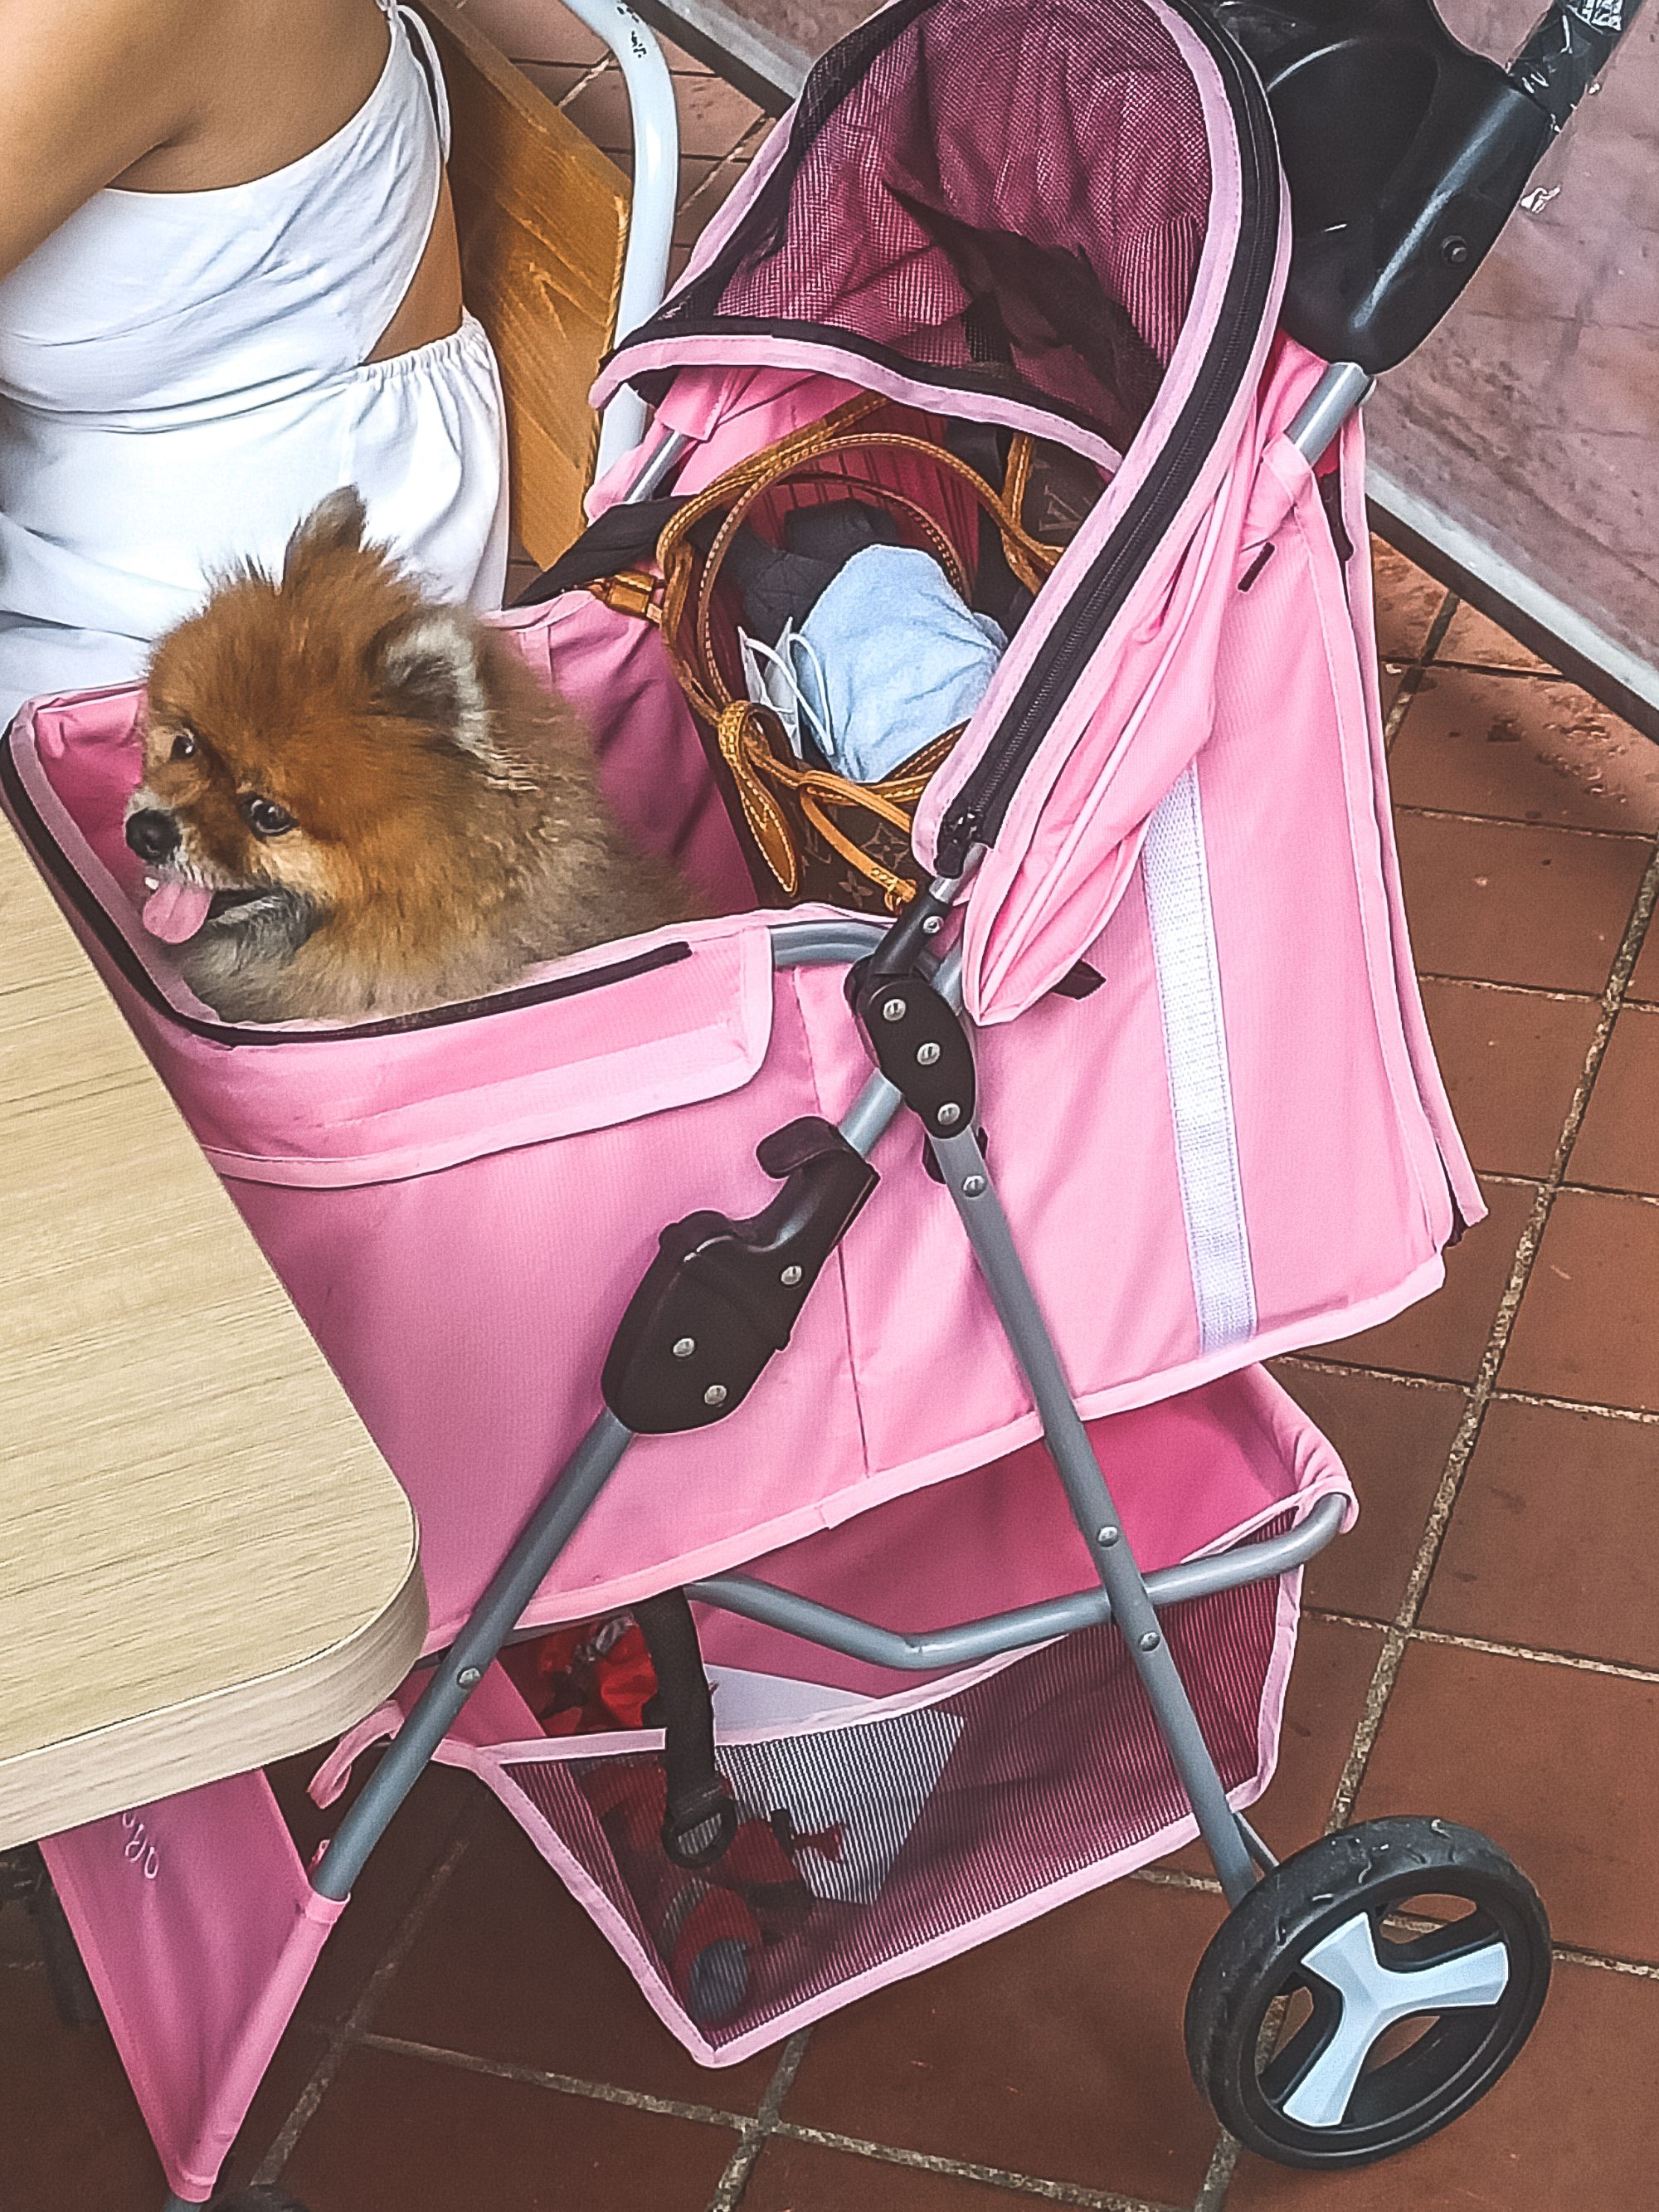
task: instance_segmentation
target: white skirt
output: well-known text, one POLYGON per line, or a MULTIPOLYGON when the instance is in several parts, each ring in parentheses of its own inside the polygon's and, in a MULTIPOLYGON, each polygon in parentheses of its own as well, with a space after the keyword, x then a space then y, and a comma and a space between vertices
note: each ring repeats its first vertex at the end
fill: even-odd
POLYGON ((152 643, 201 603, 216 574, 248 559, 276 572, 294 525, 331 490, 355 483, 366 502, 369 535, 390 546, 435 595, 484 611, 500 605, 507 554, 507 459, 502 398, 495 359, 482 326, 469 314, 452 336, 298 390, 264 387, 199 406, 123 419, 44 414, 13 402, 0 406, 0 727, 31 696, 131 682, 143 674, 152 643))

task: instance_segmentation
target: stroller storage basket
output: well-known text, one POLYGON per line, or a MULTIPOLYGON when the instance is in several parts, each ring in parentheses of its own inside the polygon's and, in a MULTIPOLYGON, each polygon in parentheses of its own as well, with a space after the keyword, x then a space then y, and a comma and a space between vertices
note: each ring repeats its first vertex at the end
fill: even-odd
MULTIPOLYGON (((709 1887, 672 1869, 654 1838, 661 1798, 656 1735, 544 1738, 501 1666, 489 1668, 438 1757, 479 1774, 605 1931, 671 2031, 704 2063, 731 2064, 809 2020, 1120 1875, 1190 1838, 1194 1822, 1116 1630, 1099 1627, 1019 1656, 923 1678, 831 1655, 711 1607, 698 1608, 720 1726, 719 1762, 747 1814, 787 1816, 793 1846, 759 1864, 760 1887, 793 1869, 809 1908, 782 1926, 750 1885, 716 1889, 717 1911, 695 1914, 709 1887)), ((46 1850, 109 2021, 176 2189, 204 2195, 340 1907, 313 1894, 271 1790, 256 1773, 54 1838, 46 1850)), ((756 1579, 909 1627, 1036 1601, 1086 1585, 1088 1554, 1065 1516, 1045 1455, 1031 1447, 951 1483, 947 1512, 915 1495, 751 1564, 756 1579)), ((1259 1540, 1350 1495, 1335 1455, 1262 1371, 1249 1369, 1194 1394, 1095 1424, 1094 1442, 1119 1491, 1127 1530, 1154 1561, 1259 1540), (1163 1499, 1172 1493, 1204 1541, 1169 1546, 1163 1499)), ((1248 1805, 1272 1775, 1294 1640, 1299 1574, 1292 1572, 1170 1607, 1163 1616, 1233 1802, 1248 1805)), ((313 1785, 326 1804, 368 1748, 401 1727, 420 1677, 341 1743, 313 1785)))

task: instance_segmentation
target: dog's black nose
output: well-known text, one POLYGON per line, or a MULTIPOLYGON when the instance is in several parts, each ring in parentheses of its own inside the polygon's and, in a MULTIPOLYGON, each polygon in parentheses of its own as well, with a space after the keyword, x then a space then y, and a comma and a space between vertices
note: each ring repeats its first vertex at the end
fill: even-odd
POLYGON ((176 851, 180 841, 178 825, 172 815, 157 809, 144 809, 131 815, 125 823, 125 839, 131 849, 141 859, 149 862, 162 862, 176 851))

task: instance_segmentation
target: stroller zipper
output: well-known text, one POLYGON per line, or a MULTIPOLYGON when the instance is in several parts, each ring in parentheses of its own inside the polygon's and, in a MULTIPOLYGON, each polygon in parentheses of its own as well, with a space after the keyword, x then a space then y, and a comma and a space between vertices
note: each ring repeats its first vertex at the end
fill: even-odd
POLYGON ((1231 393, 1255 347, 1268 294, 1277 246, 1280 182, 1273 126, 1260 81, 1233 41, 1188 0, 1170 0, 1214 58, 1238 129, 1241 158, 1240 240, 1212 341, 1180 419, 1156 465, 1097 559, 1081 591, 1079 620, 1038 653, 1003 722, 945 817, 934 862, 942 875, 960 874, 970 848, 994 835, 1015 787, 1085 665, 1124 603, 1152 549, 1184 501, 1231 404, 1231 393))

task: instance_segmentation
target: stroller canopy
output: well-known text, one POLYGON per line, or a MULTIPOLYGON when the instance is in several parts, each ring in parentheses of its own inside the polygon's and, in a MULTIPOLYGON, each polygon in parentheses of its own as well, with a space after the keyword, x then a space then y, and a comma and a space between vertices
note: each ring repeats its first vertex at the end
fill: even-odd
POLYGON ((1204 263, 1231 263, 1249 185, 1251 228, 1274 225, 1273 164, 1246 179, 1227 75, 1234 74, 1182 12, 1141 0, 1068 0, 1034 9, 1024 0, 895 0, 821 63, 735 220, 717 229, 668 307, 625 348, 622 365, 655 399, 665 380, 636 374, 655 359, 708 362, 722 337, 795 340, 858 356, 865 383, 872 369, 935 384, 950 412, 985 415, 1055 434, 1058 417, 1080 450, 1115 465, 1148 415, 1188 322, 1204 263))

